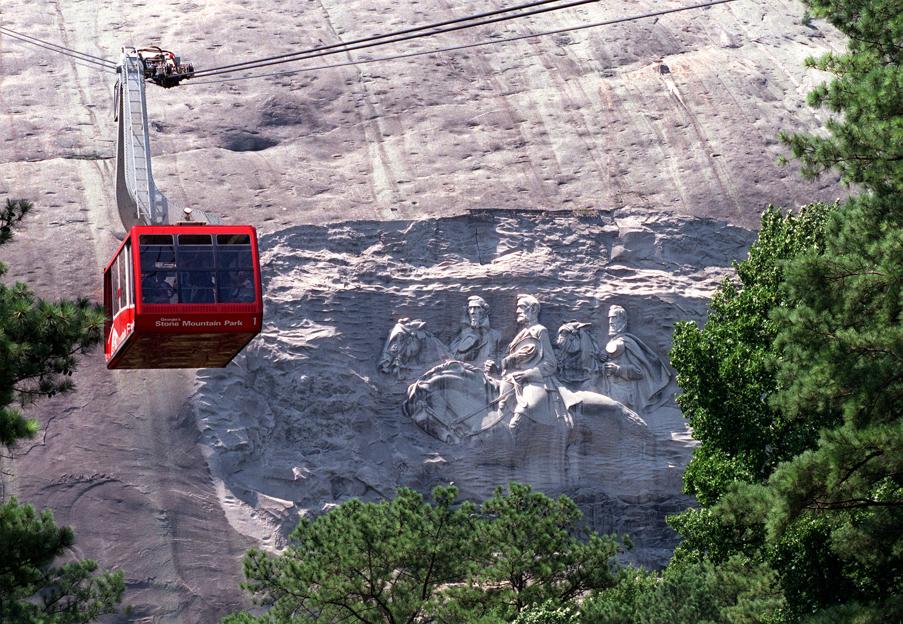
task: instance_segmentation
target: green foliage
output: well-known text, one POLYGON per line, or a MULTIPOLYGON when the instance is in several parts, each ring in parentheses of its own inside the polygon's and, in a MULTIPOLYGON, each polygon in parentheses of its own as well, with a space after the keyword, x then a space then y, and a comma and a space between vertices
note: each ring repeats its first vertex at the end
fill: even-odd
MULTIPOLYGON (((678 552, 677 562, 704 559, 722 561, 736 551, 769 563, 777 573, 788 604, 781 614, 784 621, 822 622, 903 620, 900 597, 903 562, 903 472, 903 211, 903 69, 903 13, 897 0, 813 0, 806 3, 815 17, 825 17, 850 37, 848 52, 809 61, 809 65, 833 73, 835 79, 812 92, 809 102, 837 114, 827 124, 827 133, 782 135, 808 176, 836 168, 844 181, 864 192, 824 215, 814 233, 821 242, 789 249, 763 264, 741 263, 737 289, 723 289, 704 330, 683 326, 676 335, 674 359, 685 392, 681 401, 702 444, 684 481, 704 506, 670 520, 685 539, 678 552), (768 286, 764 298, 757 290, 760 281, 768 286), (753 281, 741 269, 751 269, 753 281)), ((763 220, 762 237, 775 238, 763 220)))
POLYGON ((513 624, 581 624, 580 615, 576 607, 556 605, 554 601, 550 600, 539 605, 533 605, 521 612, 513 622, 513 624))
POLYGON ((583 621, 589 624, 763 624, 775 621, 773 615, 783 607, 784 600, 775 575, 768 567, 736 555, 718 566, 709 561, 698 561, 681 564, 672 564, 661 574, 632 570, 626 571, 616 589, 602 592, 587 601, 583 607, 583 621))
MULTIPOLYGON (((33 436, 39 428, 35 421, 25 419, 12 405, 28 403, 40 397, 49 397, 72 388, 71 377, 74 370, 77 354, 84 353, 100 341, 103 322, 102 310, 85 299, 52 303, 36 298, 24 284, 17 283, 11 287, 0 283, 0 444, 11 448, 19 439, 33 436)), ((12 237, 12 226, 23 218, 32 208, 32 204, 24 200, 7 200, 5 207, 0 210, 0 245, 12 237)), ((0 262, 0 276, 7 270, 0 262)))
POLYGON ((529 486, 512 483, 507 494, 500 488, 481 506, 482 517, 477 527, 479 541, 489 547, 481 555, 473 580, 482 588, 480 599, 505 605, 505 618, 513 617, 529 605, 548 603, 563 605, 586 592, 612 586, 616 580, 611 562, 621 547, 615 539, 594 534, 581 535, 580 524, 582 515, 574 502, 564 495, 554 500, 540 493, 533 492, 529 486))
MULTIPOLYGON (((104 614, 113 612, 124 591, 122 572, 98 572, 98 565, 92 560, 70 561, 57 568, 52 562, 74 544, 74 535, 69 527, 57 527, 50 512, 37 513, 31 505, 21 504, 14 498, 0 504, 0 621, 27 624, 73 624, 91 621, 104 614)), ((70 390, 76 355, 99 343, 103 317, 99 308, 85 300, 50 303, 36 298, 23 283, 10 286, 0 284, 0 444, 10 449, 20 439, 30 437, 38 430, 37 421, 25 419, 12 403, 22 404, 70 390)), ((12 228, 32 207, 28 201, 8 199, 0 214, 0 245, 12 237, 12 228)), ((0 276, 6 268, 0 263, 0 276)))
POLYGON ((72 624, 92 621, 101 615, 113 612, 125 589, 122 572, 105 572, 97 574, 97 564, 89 560, 68 562, 59 567, 52 566, 54 559, 63 554, 74 542, 74 535, 69 528, 56 526, 49 510, 38 514, 31 505, 20 504, 13 498, 0 505, 0 552, 4 553, 0 561, 0 621, 41 624, 72 624))
POLYGON ((471 529, 475 508, 469 503, 455 504, 456 489, 444 486, 433 491, 434 504, 425 503, 421 495, 411 490, 401 489, 396 497, 388 502, 368 503, 352 500, 313 520, 304 518, 291 535, 290 545, 282 555, 274 558, 258 550, 250 550, 245 560, 246 587, 272 608, 259 621, 277 622, 333 621, 348 618, 361 622, 406 622, 420 620, 439 587, 460 581, 466 574, 476 546, 471 529))
POLYGON ((14 200, 10 199, 6 199, 5 205, 0 211, 0 245, 11 239, 13 231, 12 227, 17 223, 33 208, 33 204, 26 200, 20 199, 14 200))
POLYGON ((844 577, 855 589, 846 595, 867 611, 903 589, 903 403, 903 213, 903 193, 857 197, 846 205, 842 218, 833 219, 825 255, 820 257, 805 255, 789 268, 785 291, 798 302, 794 308, 780 311, 776 316, 783 324, 777 341, 783 356, 778 374, 784 387, 773 403, 792 418, 804 418, 813 413, 833 413, 843 420, 839 426, 822 432, 815 448, 781 465, 770 479, 768 529, 771 542, 778 542, 797 524, 817 522, 826 528, 826 548, 844 564, 844 577))
POLYGON ((777 468, 766 492, 771 507, 766 522, 770 544, 783 541, 802 526, 820 526, 826 549, 842 564, 844 581, 853 589, 841 588, 844 599, 821 602, 814 611, 813 622, 903 620, 900 595, 903 584, 903 474, 903 221, 903 13, 897 0, 810 1, 814 14, 825 18, 850 37, 848 52, 824 56, 810 64, 834 74, 834 80, 811 93, 810 103, 843 115, 830 121, 826 136, 794 135, 785 138, 810 175, 835 167, 846 181, 865 191, 852 199, 829 222, 824 255, 805 254, 788 267, 784 290, 797 304, 776 314, 781 327, 777 340, 782 355, 778 376, 782 388, 772 403, 790 418, 803 419, 814 413, 832 413, 841 421, 837 427, 822 432, 815 447, 777 468))
POLYGON ((74 301, 46 302, 35 297, 23 283, 10 287, 0 283, 0 443, 8 447, 14 445, 17 439, 33 435, 37 430, 37 424, 24 419, 13 403, 28 403, 40 397, 49 397, 72 388, 71 376, 74 371, 77 355, 85 352, 100 341, 103 318, 101 311, 85 299, 74 301))
POLYGON ((802 163, 804 175, 815 176, 832 169, 839 171, 843 180, 874 191, 903 193, 903 97, 903 69, 900 64, 903 53, 903 14, 898 0, 808 0, 809 11, 817 18, 825 18, 849 37, 847 53, 829 53, 817 59, 807 59, 807 65, 834 74, 834 80, 819 86, 809 94, 809 104, 840 114, 827 122, 828 133, 808 134, 782 133, 781 138, 802 163))
MULTIPOLYGON (((784 616, 792 620, 847 599, 867 600, 899 584, 899 517, 893 507, 900 499, 899 485, 887 480, 889 474, 899 474, 899 424, 845 434, 838 428, 846 418, 863 418, 863 409, 892 419, 901 397, 893 344, 900 344, 899 311, 886 301, 874 306, 869 299, 878 295, 875 275, 866 286, 841 290, 822 279, 844 259, 836 228, 852 228, 849 207, 818 205, 804 209, 798 217, 767 211, 748 260, 737 264, 738 280, 724 283, 712 303, 710 317, 702 329, 685 323, 675 333, 672 361, 684 392, 679 399, 700 444, 685 474, 686 488, 704 505, 668 519, 684 540, 676 551, 676 561, 707 559, 720 563, 736 552, 767 561, 777 572, 789 603, 784 616), (811 331, 801 315, 809 300, 838 309, 819 318, 828 323, 845 323, 846 344, 826 339, 826 330, 811 331), (882 499, 868 511, 861 509, 867 487, 880 488, 882 499), (880 555, 869 542, 879 528, 887 539, 880 555), (842 511, 856 521, 835 526, 842 511), (832 523, 815 517, 834 509, 832 523), (805 266, 819 266, 801 278, 796 275, 805 266), (869 328, 851 336, 856 325, 869 328), (857 358, 855 345, 865 347, 857 358)), ((858 245, 858 267, 875 265, 861 257, 870 246, 858 245)), ((888 266, 885 276, 901 275, 900 271, 888 266)), ((843 279, 855 279, 856 271, 847 270, 843 279)), ((889 290, 899 300, 899 288, 889 290)))
POLYGON ((734 481, 760 482, 765 480, 777 464, 812 446, 822 422, 785 418, 770 407, 768 401, 778 387, 773 365, 777 353, 773 343, 779 329, 770 316, 772 309, 790 305, 781 289, 785 262, 809 250, 816 254, 822 253, 825 222, 836 206, 815 204, 805 208, 797 215, 785 215, 771 206, 762 216, 760 233, 746 260, 736 264, 737 278, 722 283, 712 301, 708 320, 701 329, 693 323, 680 323, 675 329, 670 357, 682 391, 678 401, 701 446, 696 451, 684 475, 686 491, 704 505, 714 504, 734 481))
POLYGON ((780 408, 793 415, 816 411, 835 411, 853 426, 893 422, 899 419, 903 388, 900 372, 903 362, 903 203, 902 192, 897 196, 864 196, 850 201, 831 223, 826 253, 821 255, 805 254, 787 270, 786 293, 798 304, 778 315, 783 327, 778 343, 784 358, 782 374, 786 387, 780 398, 780 408))
POLYGON ((512 484, 508 494, 499 489, 479 510, 469 502, 457 502, 455 487, 436 488, 431 503, 412 490, 400 489, 394 500, 372 503, 351 500, 313 520, 304 519, 292 534, 290 546, 278 557, 252 549, 245 558, 246 588, 253 592, 259 602, 269 607, 264 615, 235 614, 225 619, 229 623, 334 621, 345 617, 360 622, 460 622, 494 624, 523 617, 526 623, 556 617, 565 622, 572 617, 569 604, 583 593, 614 585, 613 557, 620 547, 615 539, 580 535, 580 514, 573 502, 563 496, 555 501, 522 485, 512 484))

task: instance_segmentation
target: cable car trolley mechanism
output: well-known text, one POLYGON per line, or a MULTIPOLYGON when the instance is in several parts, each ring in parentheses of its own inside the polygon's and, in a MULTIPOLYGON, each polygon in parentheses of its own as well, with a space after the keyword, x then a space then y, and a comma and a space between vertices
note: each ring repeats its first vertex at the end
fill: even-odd
POLYGON ((144 77, 165 88, 177 86, 184 79, 191 78, 194 74, 194 66, 190 63, 182 63, 181 59, 172 52, 162 49, 158 46, 150 46, 135 51, 143 63, 144 77))
POLYGON ((152 174, 144 85, 148 79, 164 87, 173 87, 193 73, 193 66, 182 64, 177 56, 158 47, 123 49, 114 105, 118 123, 116 178, 117 206, 128 233, 104 271, 105 357, 109 369, 225 367, 261 329, 262 323, 262 298, 256 230, 250 225, 223 225, 217 217, 187 208, 177 212, 155 186, 152 174))

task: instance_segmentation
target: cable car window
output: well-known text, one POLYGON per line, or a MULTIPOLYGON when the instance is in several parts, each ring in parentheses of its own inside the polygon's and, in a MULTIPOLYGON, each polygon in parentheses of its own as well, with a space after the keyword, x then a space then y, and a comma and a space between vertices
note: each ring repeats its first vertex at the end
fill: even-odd
POLYGON ((177 263, 179 272, 178 277, 178 299, 180 303, 215 303, 216 299, 214 250, 212 236, 203 234, 178 235, 177 263))
POLYGON ((120 291, 120 283, 118 267, 119 260, 118 255, 110 268, 111 288, 112 316, 115 318, 121 308, 119 295, 120 291))
POLYGON ((148 234, 144 234, 139 236, 139 246, 152 245, 165 245, 172 246, 173 242, 173 238, 172 235, 162 235, 158 234, 154 235, 148 234))
POLYGON ((176 254, 172 235, 142 235, 139 237, 142 301, 146 303, 177 303, 177 271, 176 254))
POLYGON ((125 284, 125 306, 131 306, 134 304, 133 295, 134 290, 133 263, 130 243, 127 241, 120 257, 123 261, 126 275, 125 284))
POLYGON ((117 293, 117 312, 123 309, 126 305, 126 297, 125 292, 127 289, 127 280, 124 253, 120 253, 116 262, 117 266, 118 286, 116 293, 117 293))
POLYGON ((176 268, 175 249, 173 245, 173 237, 170 235, 141 235, 139 239, 141 272, 142 274, 157 270, 170 270, 176 268))
POLYGON ((217 245, 250 245, 250 236, 246 234, 219 234, 217 237, 217 245))
POLYGON ((217 267, 218 301, 225 303, 246 303, 255 301, 255 291, 253 279, 253 271, 254 265, 250 242, 250 236, 246 234, 223 234, 217 236, 216 259, 217 267))
POLYGON ((245 270, 227 271, 220 270, 217 274, 218 280, 218 301, 222 303, 232 303, 255 302, 255 292, 253 280, 253 275, 250 269, 245 270))
POLYGON ((215 303, 215 285, 212 271, 179 271, 179 302, 184 303, 215 303))
POLYGON ((177 274, 175 270, 171 271, 154 271, 142 274, 141 278, 142 296, 143 303, 178 303, 176 286, 177 274))
POLYGON ((178 259, 177 263, 180 270, 212 270, 214 267, 214 255, 212 246, 205 248, 201 247, 179 248, 178 259))
POLYGON ((217 259, 217 265, 219 269, 242 270, 253 270, 253 259, 250 247, 238 246, 230 246, 228 247, 218 247, 216 251, 217 259))
POLYGON ((190 235, 178 235, 178 245, 212 245, 212 240, 210 235, 196 234, 190 235))

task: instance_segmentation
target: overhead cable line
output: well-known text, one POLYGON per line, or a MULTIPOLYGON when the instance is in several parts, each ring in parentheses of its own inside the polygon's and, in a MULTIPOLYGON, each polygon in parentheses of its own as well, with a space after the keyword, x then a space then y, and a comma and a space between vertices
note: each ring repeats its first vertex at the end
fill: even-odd
POLYGON ((269 77, 280 77, 309 72, 388 61, 401 60, 421 56, 457 51, 554 35, 594 28, 613 25, 686 11, 705 8, 737 1, 738 0, 714 0, 709 2, 668 9, 581 25, 484 41, 428 50, 344 62, 262 74, 255 74, 230 78, 182 83, 191 86, 217 84, 269 77))
MULTIPOLYGON (((94 70, 112 73, 116 73, 116 68, 78 57, 72 56, 70 57, 74 64, 94 70)), ((10 38, 16 43, 21 45, 32 44, 34 43, 6 33, 0 32, 0 35, 4 35, 10 38)), ((37 46, 41 48, 45 46, 37 46)))
POLYGON ((59 51, 73 53, 73 54, 100 62, 110 66, 117 66, 114 62, 85 52, 81 52, 64 46, 40 39, 36 37, 19 32, 4 26, 0 26, 0 31, 4 31, 8 34, 29 40, 34 43, 38 43, 53 47, 59 51))
MULTIPOLYGON (((563 4, 552 6, 546 6, 522 13, 498 16, 474 22, 469 18, 460 18, 461 21, 468 21, 472 23, 460 24, 419 33, 397 36, 393 33, 379 38, 385 40, 377 41, 371 41, 359 44, 343 43, 331 45, 329 50, 304 52, 298 52, 298 57, 264 62, 250 62, 241 69, 254 69, 303 60, 322 57, 422 38, 498 23, 600 2, 602 0, 572 0, 563 4)), ((222 70, 204 70, 195 72, 194 77, 207 77, 240 71, 240 69, 224 69, 222 70)), ((551 0, 544 0, 541 4, 548 4, 551 0)))
POLYGON ((117 65, 111 61, 86 53, 75 50, 21 33, 5 27, 0 26, 0 34, 10 37, 24 43, 32 45, 65 55, 66 56, 110 70, 115 70, 117 65))
MULTIPOLYGON (((315 47, 300 51, 255 59, 238 63, 223 66, 204 69, 196 72, 196 76, 226 69, 240 68, 251 69, 247 66, 269 61, 292 58, 308 54, 350 46, 402 35, 434 29, 454 24, 481 19, 515 11, 561 2, 563 0, 535 0, 529 3, 466 16, 404 29, 387 33, 373 35, 349 41, 315 47)), ((520 17, 524 15, 519 15, 511 17, 520 17)))

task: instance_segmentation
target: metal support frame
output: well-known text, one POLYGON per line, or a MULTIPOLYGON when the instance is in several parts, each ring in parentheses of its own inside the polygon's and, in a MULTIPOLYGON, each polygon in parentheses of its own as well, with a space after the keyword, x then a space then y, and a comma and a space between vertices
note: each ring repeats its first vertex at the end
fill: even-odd
MULTIPOLYGON (((123 48, 115 95, 114 108, 118 121, 116 172, 116 192, 117 204, 123 225, 127 230, 136 225, 165 225, 179 222, 183 212, 171 207, 168 200, 157 188, 153 179, 146 104, 144 64, 135 48, 123 48)), ((190 213, 193 221, 204 223, 219 223, 220 219, 196 210, 190 213)))

